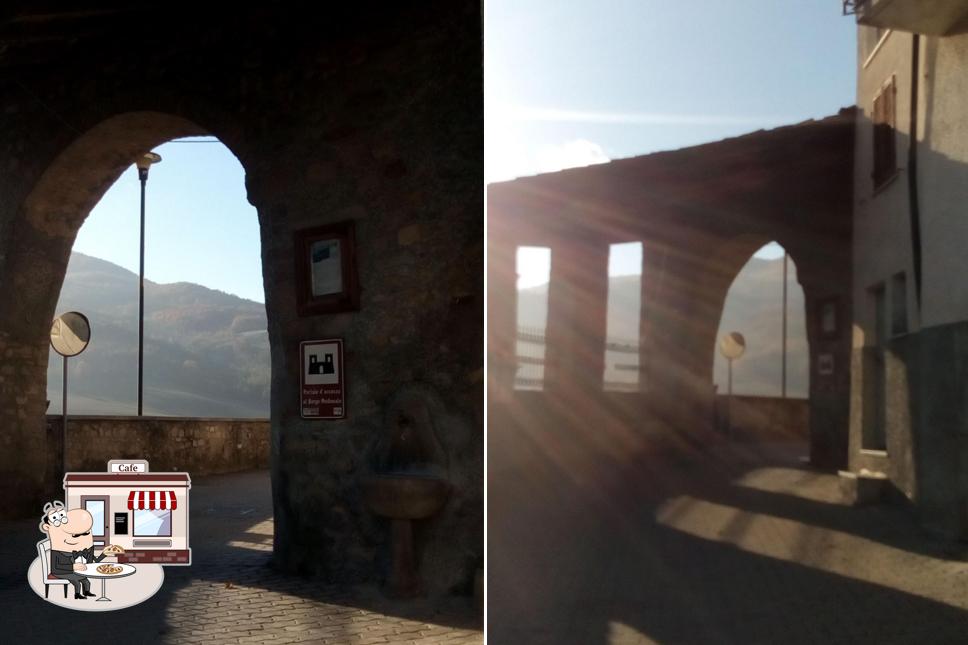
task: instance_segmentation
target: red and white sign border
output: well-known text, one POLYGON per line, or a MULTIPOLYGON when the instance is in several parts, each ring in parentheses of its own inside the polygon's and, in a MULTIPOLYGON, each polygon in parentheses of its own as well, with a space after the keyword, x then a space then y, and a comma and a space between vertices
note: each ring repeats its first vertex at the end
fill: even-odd
POLYGON ((299 406, 301 418, 309 420, 339 420, 347 418, 347 408, 346 404, 347 392, 344 373, 345 349, 344 343, 342 338, 331 338, 327 339, 322 339, 301 341, 299 346, 300 380, 300 395, 299 406), (303 402, 304 390, 306 386, 305 382, 306 366, 306 353, 304 349, 306 345, 322 344, 320 343, 334 343, 338 345, 339 357, 338 365, 339 369, 339 381, 342 397, 342 415, 336 416, 307 416, 303 413, 304 409, 303 402))

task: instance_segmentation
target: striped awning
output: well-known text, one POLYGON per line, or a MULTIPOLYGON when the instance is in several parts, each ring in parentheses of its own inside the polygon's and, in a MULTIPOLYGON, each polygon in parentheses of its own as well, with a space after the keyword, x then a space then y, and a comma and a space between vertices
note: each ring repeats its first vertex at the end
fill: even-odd
POLYGON ((129 510, 173 510, 177 508, 177 503, 174 491, 132 491, 129 493, 127 506, 129 510))

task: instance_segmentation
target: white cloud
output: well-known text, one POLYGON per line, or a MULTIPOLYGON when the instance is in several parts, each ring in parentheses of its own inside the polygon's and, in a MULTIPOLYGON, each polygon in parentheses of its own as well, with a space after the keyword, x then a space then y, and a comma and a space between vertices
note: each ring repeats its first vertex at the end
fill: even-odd
POLYGON ((548 145, 532 149, 508 136, 489 141, 486 152, 486 166, 485 171, 487 183, 510 180, 514 178, 558 171, 569 168, 581 167, 608 162, 610 158, 599 144, 585 139, 578 139, 555 145, 548 145))
POLYGON ((610 159, 599 144, 583 139, 577 139, 559 145, 545 146, 536 151, 534 157, 534 163, 538 173, 553 172, 569 168, 583 167, 595 164, 607 163, 610 159))
POLYGON ((485 173, 486 183, 490 183, 509 180, 519 177, 538 173, 530 159, 529 149, 519 140, 510 135, 506 130, 496 133, 494 128, 490 128, 485 143, 485 173))
POLYGON ((577 139, 554 145, 535 148, 527 144, 530 123, 575 123, 627 125, 698 126, 746 126, 751 129, 770 127, 795 121, 793 117, 764 115, 754 116, 733 116, 709 114, 675 114, 644 112, 614 112, 590 111, 518 105, 494 101, 486 101, 485 108, 486 134, 485 157, 485 183, 490 183, 543 173, 607 162, 609 158, 600 145, 587 139, 577 139))

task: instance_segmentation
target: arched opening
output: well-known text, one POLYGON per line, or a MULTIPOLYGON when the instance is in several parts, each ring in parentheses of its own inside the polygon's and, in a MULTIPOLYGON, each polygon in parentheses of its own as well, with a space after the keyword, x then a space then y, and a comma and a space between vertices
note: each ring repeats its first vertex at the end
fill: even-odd
MULTIPOLYGON (((240 537, 219 547, 272 553, 272 506, 268 470, 270 421, 224 418, 260 412, 268 417, 269 355, 265 304, 253 301, 240 308, 241 297, 183 283, 157 284, 146 269, 145 336, 145 418, 131 417, 136 392, 132 377, 136 369, 138 282, 136 273, 99 259, 74 257, 90 288, 69 280, 61 294, 73 247, 88 214, 143 152, 159 149, 167 158, 168 168, 177 169, 178 143, 165 144, 186 137, 208 136, 212 133, 185 118, 156 112, 136 112, 111 117, 83 134, 56 157, 26 199, 20 217, 27 224, 14 231, 18 236, 6 263, 15 282, 30 283, 24 288, 16 325, 3 321, 22 335, 18 339, 38 360, 23 363, 25 406, 43 418, 48 391, 43 387, 48 374, 49 331, 54 314, 73 308, 88 314, 93 325, 88 357, 84 364, 79 357, 70 367, 68 412, 71 417, 65 434, 59 417, 49 416, 46 433, 23 458, 35 471, 35 485, 50 499, 62 499, 62 471, 104 471, 109 459, 140 458, 149 461, 151 471, 187 471, 193 477, 261 468, 257 478, 246 475, 232 486, 247 489, 245 525, 239 525, 240 537), (205 409, 199 405, 206 379, 227 374, 222 391, 238 386, 230 373, 231 357, 261 345, 254 353, 263 362, 260 401, 241 414, 229 414, 231 408, 205 409), (84 389, 106 385, 114 400, 105 408, 84 389), (76 412, 129 416, 74 416, 76 412), (166 393, 163 386, 166 381, 178 388, 166 393), (173 371, 163 378, 160 373, 168 367, 173 371)), ((164 226, 166 212, 171 220, 179 204, 165 201, 164 171, 161 165, 148 175, 147 236, 150 241, 153 226, 164 226)), ((187 239, 205 236, 204 214, 191 212, 190 222, 167 221, 176 228, 167 235, 155 228, 154 240, 180 244, 185 252, 197 254, 203 251, 189 249, 187 239)), ((244 194, 244 163, 233 148, 219 146, 223 155, 235 155, 235 174, 199 178, 204 182, 236 181, 236 198, 244 194)), ((246 261, 258 267, 262 247, 256 218, 250 207, 241 217, 250 216, 248 244, 253 256, 246 261)), ((121 214, 134 220, 134 256, 136 253, 140 202, 122 194, 131 204, 121 214)), ((182 267, 191 263, 157 251, 153 259, 148 246, 146 266, 164 260, 182 267)), ((98 513, 116 520, 123 503, 97 507, 98 513)), ((149 530, 132 515, 130 537, 149 530)), ((117 233, 110 223, 93 222, 109 234, 117 233)), ((257 289, 261 291, 262 271, 257 271, 257 289)), ((212 242, 201 241, 203 248, 212 249, 212 242)), ((204 158, 206 153, 185 151, 204 158)))
POLYGON ((724 300, 716 337, 717 341, 713 359, 713 380, 716 393, 716 421, 718 430, 737 439, 765 441, 788 441, 805 444, 809 434, 810 355, 806 321, 806 298, 798 279, 796 263, 782 246, 774 241, 763 245, 753 253, 732 280, 724 300), (721 345, 725 335, 738 332, 745 341, 742 356, 730 359, 721 345))
MULTIPOLYGON (((257 212, 246 200, 244 169, 228 148, 214 137, 193 137, 164 143, 154 149, 163 159, 151 168, 146 188, 144 366, 144 414, 148 416, 268 418, 270 367, 257 212)), ((140 184, 137 170, 132 164, 105 193, 78 231, 55 312, 82 311, 92 323, 94 341, 83 353, 69 361, 69 412, 76 415, 137 415, 138 390, 139 218, 140 184)), ((51 350, 47 373, 47 390, 51 414, 61 414, 63 360, 51 350)))

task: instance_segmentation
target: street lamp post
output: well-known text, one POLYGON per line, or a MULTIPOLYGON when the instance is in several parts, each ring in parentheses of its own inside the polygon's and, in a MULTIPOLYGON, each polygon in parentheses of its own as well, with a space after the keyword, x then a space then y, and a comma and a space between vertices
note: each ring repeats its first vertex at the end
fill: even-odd
POLYGON ((145 191, 150 166, 161 161, 161 156, 153 152, 147 152, 136 160, 141 187, 140 200, 140 243, 139 328, 138 379, 138 416, 143 416, 143 353, 144 345, 143 341, 144 315, 144 266, 145 244, 145 191))

